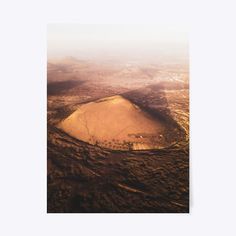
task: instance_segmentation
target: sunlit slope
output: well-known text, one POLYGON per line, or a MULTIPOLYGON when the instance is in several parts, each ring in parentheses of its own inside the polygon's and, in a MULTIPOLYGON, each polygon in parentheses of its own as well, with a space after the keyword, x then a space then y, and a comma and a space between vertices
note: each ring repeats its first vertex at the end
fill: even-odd
POLYGON ((164 132, 164 127, 162 123, 143 111, 137 106, 121 96, 115 96, 102 99, 82 105, 73 113, 59 124, 59 128, 63 129, 67 133, 71 136, 89 143, 95 145, 117 150, 135 150, 159 148, 163 146, 164 140, 163 134, 164 132))

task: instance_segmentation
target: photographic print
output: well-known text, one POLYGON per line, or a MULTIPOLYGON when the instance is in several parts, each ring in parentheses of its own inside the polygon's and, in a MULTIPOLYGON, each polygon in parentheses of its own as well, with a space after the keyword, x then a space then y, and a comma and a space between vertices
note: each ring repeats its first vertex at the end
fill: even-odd
POLYGON ((189 73, 188 42, 187 33, 177 28, 171 26, 161 27, 154 25, 101 25, 63 24, 48 24, 47 73, 47 213, 189 213, 189 73))

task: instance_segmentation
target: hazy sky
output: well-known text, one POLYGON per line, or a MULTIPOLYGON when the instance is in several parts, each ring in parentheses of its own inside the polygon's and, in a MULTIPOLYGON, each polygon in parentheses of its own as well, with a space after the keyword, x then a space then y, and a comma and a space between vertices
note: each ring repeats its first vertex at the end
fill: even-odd
POLYGON ((188 44, 187 31, 184 27, 149 25, 85 25, 70 23, 72 24, 48 24, 48 58, 71 56, 83 59, 124 59, 124 58, 132 60, 152 60, 165 58, 186 59, 188 52, 188 44))

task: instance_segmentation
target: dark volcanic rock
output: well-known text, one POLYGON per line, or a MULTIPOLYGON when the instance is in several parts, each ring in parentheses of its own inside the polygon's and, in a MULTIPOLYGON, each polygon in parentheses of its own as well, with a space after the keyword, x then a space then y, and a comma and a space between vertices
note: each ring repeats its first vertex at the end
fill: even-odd
POLYGON ((188 186, 189 172, 188 144, 185 149, 174 146, 162 150, 150 151, 136 151, 130 152, 106 150, 77 140, 71 137, 54 127, 49 125, 48 128, 48 213, 65 212, 189 212, 189 190, 188 186))

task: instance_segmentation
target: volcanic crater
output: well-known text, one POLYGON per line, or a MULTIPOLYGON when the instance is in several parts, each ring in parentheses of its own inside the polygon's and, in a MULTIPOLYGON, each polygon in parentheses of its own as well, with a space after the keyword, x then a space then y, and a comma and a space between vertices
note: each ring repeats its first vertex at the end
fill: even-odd
POLYGON ((168 129, 165 123, 142 109, 134 103, 120 95, 115 95, 117 96, 108 97, 84 104, 80 105, 80 107, 70 115, 58 124, 58 127, 71 136, 90 144, 114 150, 145 150, 162 148, 170 145, 165 138, 165 134, 168 129))

